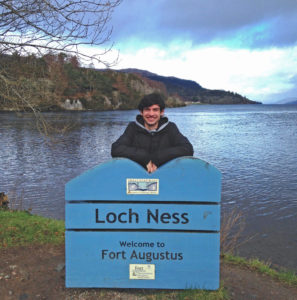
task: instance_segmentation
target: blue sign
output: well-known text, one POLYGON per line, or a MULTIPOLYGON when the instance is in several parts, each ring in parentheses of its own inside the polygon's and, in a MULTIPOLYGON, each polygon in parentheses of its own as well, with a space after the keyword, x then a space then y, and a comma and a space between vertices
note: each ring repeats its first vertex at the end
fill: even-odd
POLYGON ((219 288, 220 209, 221 175, 219 171, 208 163, 196 158, 178 158, 159 168, 156 172, 149 174, 139 164, 127 159, 114 159, 90 170, 67 183, 65 192, 66 206, 66 287, 138 288, 183 289, 208 289, 213 290, 219 288))

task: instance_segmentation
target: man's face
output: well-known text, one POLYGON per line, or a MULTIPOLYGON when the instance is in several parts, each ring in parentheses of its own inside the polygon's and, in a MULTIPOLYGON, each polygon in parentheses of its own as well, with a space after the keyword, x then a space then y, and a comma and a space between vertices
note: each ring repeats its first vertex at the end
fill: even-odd
POLYGON ((146 128, 150 130, 157 129, 159 121, 161 117, 164 113, 164 110, 161 111, 159 105, 156 104, 152 105, 152 106, 144 108, 142 112, 140 112, 144 120, 144 124, 146 128))

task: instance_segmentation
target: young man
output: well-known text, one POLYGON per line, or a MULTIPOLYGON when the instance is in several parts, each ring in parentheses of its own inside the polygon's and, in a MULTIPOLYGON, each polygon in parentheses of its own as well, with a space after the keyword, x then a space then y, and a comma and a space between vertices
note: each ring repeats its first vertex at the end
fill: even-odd
POLYGON ((186 137, 181 134, 176 126, 173 122, 169 122, 167 117, 164 116, 165 103, 161 95, 156 93, 155 93, 144 96, 141 100, 138 106, 140 113, 136 118, 136 122, 130 122, 122 136, 115 142, 112 145, 111 153, 112 157, 122 157, 130 159, 140 164, 150 173, 154 172, 159 166, 175 158, 183 156, 193 156, 193 147, 186 137))

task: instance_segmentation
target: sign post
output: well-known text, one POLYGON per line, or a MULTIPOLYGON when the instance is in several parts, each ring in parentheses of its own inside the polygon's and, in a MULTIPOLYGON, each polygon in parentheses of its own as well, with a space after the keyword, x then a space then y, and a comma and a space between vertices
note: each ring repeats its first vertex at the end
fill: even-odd
POLYGON ((66 287, 136 288, 173 289, 205 289, 214 290, 219 288, 219 249, 221 174, 216 168, 198 158, 178 158, 159 168, 156 172, 149 174, 139 165, 129 159, 114 159, 84 173, 66 184, 66 287))

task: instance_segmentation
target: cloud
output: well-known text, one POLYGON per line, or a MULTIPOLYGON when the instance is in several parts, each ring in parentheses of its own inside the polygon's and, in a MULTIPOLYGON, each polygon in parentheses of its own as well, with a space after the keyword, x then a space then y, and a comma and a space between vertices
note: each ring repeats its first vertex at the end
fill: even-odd
POLYGON ((154 43, 164 45, 175 40, 190 40, 194 45, 213 42, 223 42, 230 39, 232 40, 237 39, 237 43, 241 42, 240 47, 256 47, 285 46, 297 43, 297 1, 287 0, 252 0, 248 1, 244 0, 164 0, 152 1, 144 0, 140 1, 130 0, 122 3, 116 10, 113 16, 112 22, 114 26, 114 35, 113 37, 116 42, 125 42, 130 41, 150 44, 154 43))
POLYGON ((117 68, 135 68, 144 69, 162 75, 194 80, 206 88, 230 90, 248 97, 253 100, 268 102, 282 98, 282 95, 295 96, 297 89, 297 26, 297 0, 291 0, 160 0, 156 1, 148 0, 130 0, 123 2, 115 11, 112 18, 114 29, 112 38, 115 43, 115 48, 120 50, 120 61, 117 68))

